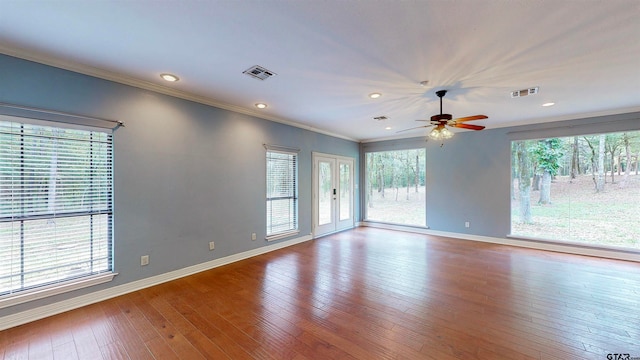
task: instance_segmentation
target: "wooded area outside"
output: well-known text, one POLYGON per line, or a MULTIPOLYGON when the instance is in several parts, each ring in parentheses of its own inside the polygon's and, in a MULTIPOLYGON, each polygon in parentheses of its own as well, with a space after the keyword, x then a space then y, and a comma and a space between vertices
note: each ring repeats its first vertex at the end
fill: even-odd
POLYGON ((639 171, 640 145, 640 131, 517 141, 512 142, 511 234, 559 241, 584 243, 629 248, 640 248, 640 179, 639 171))
POLYGON ((425 190, 426 148, 417 149, 373 152, 366 153, 366 199, 365 220, 376 221, 405 225, 426 226, 426 195, 425 190))

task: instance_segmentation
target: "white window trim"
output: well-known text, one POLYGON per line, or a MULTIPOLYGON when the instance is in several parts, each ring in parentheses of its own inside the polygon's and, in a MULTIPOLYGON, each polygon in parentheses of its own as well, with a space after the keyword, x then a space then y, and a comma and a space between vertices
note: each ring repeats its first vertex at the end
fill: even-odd
POLYGON ((112 281, 117 274, 112 272, 104 273, 88 276, 50 285, 22 291, 0 297, 0 309, 48 297, 100 284, 112 281))
MULTIPOLYGON (((20 107, 0 102, 0 120, 19 123, 75 129, 89 131, 102 131, 109 128, 114 130, 125 124, 120 121, 107 120, 88 117, 82 117, 71 114, 31 108, 20 107), (107 125, 102 126, 92 123, 86 123, 90 121, 101 121, 107 125)), ((89 287, 109 282, 119 274, 112 270, 111 271, 89 275, 47 285, 35 287, 31 289, 15 292, 0 296, 0 309, 9 307, 89 287)))
POLYGON ((300 149, 268 144, 263 144, 267 154, 270 152, 276 152, 286 154, 295 155, 296 159, 295 163, 296 163, 294 171, 295 173, 295 183, 294 185, 296 189, 296 212, 295 216, 296 220, 296 228, 283 231, 271 234, 268 234, 265 238, 266 241, 273 241, 299 234, 299 193, 298 195, 299 187, 299 175, 298 171, 300 158, 299 157, 300 149))
POLYGON ((298 229, 296 230, 295 230, 284 232, 279 233, 268 236, 264 239, 267 241, 273 241, 296 235, 300 233, 299 229, 298 229))

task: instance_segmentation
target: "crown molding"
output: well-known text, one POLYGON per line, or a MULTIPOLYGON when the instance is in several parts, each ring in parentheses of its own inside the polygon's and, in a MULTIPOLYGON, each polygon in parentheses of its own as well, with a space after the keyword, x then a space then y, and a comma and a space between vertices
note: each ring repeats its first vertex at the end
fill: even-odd
POLYGON ((296 121, 280 117, 267 115, 254 110, 221 102, 211 98, 184 91, 178 90, 146 81, 98 68, 56 58, 42 53, 9 47, 4 45, 0 45, 0 53, 25 60, 74 72, 146 90, 226 110, 247 115, 329 136, 351 141, 359 142, 359 140, 340 134, 300 123, 296 121))
POLYGON ((566 114, 555 116, 536 118, 534 120, 528 119, 506 123, 498 124, 491 126, 491 129, 496 129, 500 128, 525 126, 535 124, 543 124, 553 122, 559 122, 573 120, 584 120, 596 117, 610 116, 634 113, 640 112, 640 106, 633 106, 630 107, 614 109, 610 109, 580 113, 566 114))

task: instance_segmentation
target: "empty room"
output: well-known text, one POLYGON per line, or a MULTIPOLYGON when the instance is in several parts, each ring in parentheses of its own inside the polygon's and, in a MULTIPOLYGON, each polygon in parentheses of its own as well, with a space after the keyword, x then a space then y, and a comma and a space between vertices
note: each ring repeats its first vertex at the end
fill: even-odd
POLYGON ((0 359, 640 359, 640 3, 636 0, 441 1, 155 0, 93 1, 73 0, 0 0, 0 359))

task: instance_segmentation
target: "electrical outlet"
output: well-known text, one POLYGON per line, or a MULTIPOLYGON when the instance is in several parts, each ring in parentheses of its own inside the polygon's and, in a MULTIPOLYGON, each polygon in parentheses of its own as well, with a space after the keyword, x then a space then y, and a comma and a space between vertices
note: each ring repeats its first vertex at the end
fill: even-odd
POLYGON ((257 237, 256 233, 252 233, 251 236, 251 240, 254 241, 258 238, 257 237))
POLYGON ((145 266, 149 264, 149 255, 143 255, 140 260, 141 266, 145 266))
POLYGON ((470 223, 471 222, 467 221, 465 223, 465 228, 469 228, 470 227, 470 223))
POLYGON ((212 242, 209 242, 209 250, 214 250, 215 246, 215 245, 214 241, 210 241, 212 242))

